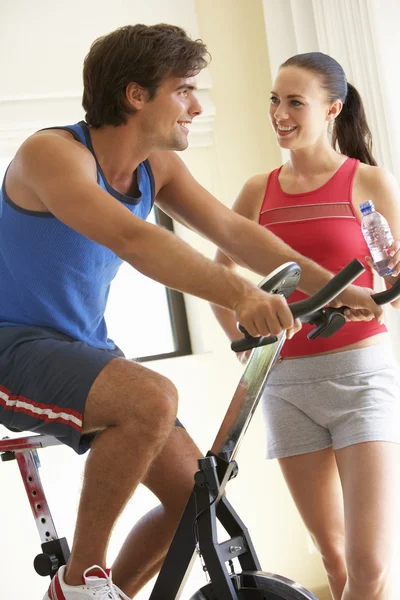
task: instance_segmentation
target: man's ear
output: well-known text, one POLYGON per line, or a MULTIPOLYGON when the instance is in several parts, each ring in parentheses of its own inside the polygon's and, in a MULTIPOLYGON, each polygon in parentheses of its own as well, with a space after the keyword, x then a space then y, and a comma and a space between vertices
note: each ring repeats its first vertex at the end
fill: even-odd
POLYGON ((342 110, 343 106, 343 102, 340 100, 336 100, 331 106, 328 110, 327 115, 327 119, 328 121, 332 121, 337 118, 340 113, 342 110))
POLYGON ((140 110, 148 100, 148 94, 147 90, 135 82, 132 82, 127 85, 125 93, 128 104, 137 110, 140 110))

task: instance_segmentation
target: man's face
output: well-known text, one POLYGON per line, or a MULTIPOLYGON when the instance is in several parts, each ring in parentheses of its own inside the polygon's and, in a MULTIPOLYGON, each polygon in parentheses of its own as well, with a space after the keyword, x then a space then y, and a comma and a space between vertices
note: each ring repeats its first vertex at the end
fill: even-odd
POLYGON ((157 149, 176 150, 185 150, 188 145, 188 137, 190 124, 195 117, 201 114, 202 109, 195 95, 197 87, 195 77, 181 78, 171 78, 165 80, 159 87, 154 98, 146 102, 140 112, 143 134, 152 139, 153 144, 157 149))

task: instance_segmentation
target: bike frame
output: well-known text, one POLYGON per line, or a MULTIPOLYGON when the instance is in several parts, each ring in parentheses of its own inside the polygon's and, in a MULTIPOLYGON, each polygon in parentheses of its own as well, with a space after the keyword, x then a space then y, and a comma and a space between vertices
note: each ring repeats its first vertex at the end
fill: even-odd
MULTIPOLYGON (((268 377, 278 357, 285 340, 286 334, 281 332, 276 342, 254 349, 247 364, 209 454, 216 456, 219 461, 219 482, 217 496, 210 496, 208 491, 202 494, 195 486, 187 505, 149 600, 179 600, 191 571, 196 557, 196 546, 193 531, 193 524, 198 514, 213 504, 211 517, 217 517, 224 524, 229 518, 228 513, 237 517, 233 530, 240 521, 223 494, 227 483, 231 477, 235 465, 234 460, 262 395, 268 377)), ((241 566, 247 570, 261 570, 260 565, 249 537, 242 541, 229 541, 229 548, 241 547, 241 551, 228 553, 222 548, 220 556, 215 560, 225 560, 245 554, 241 566)), ((238 598, 229 577, 227 576, 223 585, 228 589, 232 599, 238 598)), ((212 580, 212 565, 208 565, 212 580)), ((213 530, 212 535, 215 540, 216 534, 213 530)))

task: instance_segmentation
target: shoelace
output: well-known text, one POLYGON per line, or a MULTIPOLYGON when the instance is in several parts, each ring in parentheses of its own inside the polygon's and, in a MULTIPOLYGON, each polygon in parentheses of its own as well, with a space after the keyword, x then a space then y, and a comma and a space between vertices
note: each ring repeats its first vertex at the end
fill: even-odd
POLYGON ((90 588, 94 590, 94 595, 98 596, 99 600, 132 600, 127 596, 112 582, 112 578, 101 567, 94 565, 86 570, 83 575, 86 583, 90 584, 90 588), (87 574, 92 571, 100 571, 103 577, 87 576, 87 574))

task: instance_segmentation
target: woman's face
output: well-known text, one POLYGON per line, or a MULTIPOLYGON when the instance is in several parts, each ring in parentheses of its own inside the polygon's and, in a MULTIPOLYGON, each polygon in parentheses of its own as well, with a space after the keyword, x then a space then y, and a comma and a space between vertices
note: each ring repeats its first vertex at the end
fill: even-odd
POLYGON ((278 142, 281 147, 291 150, 315 146, 327 140, 328 123, 338 115, 342 107, 342 101, 328 102, 327 97, 327 90, 322 87, 322 81, 319 75, 307 69, 291 66, 281 68, 273 85, 270 102, 269 114, 272 125, 276 133, 278 142))

